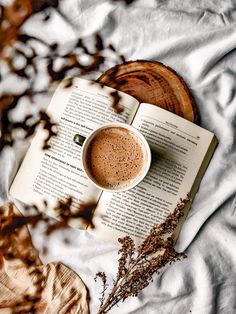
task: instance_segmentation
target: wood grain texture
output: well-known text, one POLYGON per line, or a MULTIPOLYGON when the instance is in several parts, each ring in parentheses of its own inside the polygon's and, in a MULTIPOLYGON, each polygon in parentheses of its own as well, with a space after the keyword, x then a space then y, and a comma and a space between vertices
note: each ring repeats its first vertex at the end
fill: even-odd
POLYGON ((98 82, 126 93, 135 97, 140 102, 144 102, 153 104, 176 114, 192 122, 196 122, 196 108, 192 97, 186 84, 182 78, 172 69, 159 62, 137 60, 139 61, 132 61, 121 64, 107 70, 104 74, 99 77, 98 82))

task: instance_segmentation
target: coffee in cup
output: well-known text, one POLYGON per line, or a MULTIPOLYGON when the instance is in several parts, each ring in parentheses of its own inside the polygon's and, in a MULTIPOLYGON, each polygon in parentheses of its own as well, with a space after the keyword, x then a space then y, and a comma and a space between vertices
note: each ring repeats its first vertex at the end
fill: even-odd
POLYGON ((150 166, 151 156, 149 145, 141 133, 131 126, 124 124, 110 124, 101 127, 95 131, 88 137, 84 143, 82 155, 82 163, 85 171, 89 178, 99 187, 106 190, 117 191, 121 191, 126 190, 134 186, 140 182, 146 174, 150 166))

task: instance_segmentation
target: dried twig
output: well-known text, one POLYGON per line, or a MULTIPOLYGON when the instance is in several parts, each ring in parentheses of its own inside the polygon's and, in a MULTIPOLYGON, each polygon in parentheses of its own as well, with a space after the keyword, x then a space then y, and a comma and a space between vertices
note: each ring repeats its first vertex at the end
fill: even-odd
MULTIPOLYGON (((136 251, 133 240, 128 236, 118 240, 122 245, 119 252, 121 255, 119 261, 118 272, 112 290, 107 296, 106 300, 104 300, 104 288, 103 288, 102 299, 98 313, 99 314, 104 314, 120 302, 124 302, 129 296, 137 296, 139 292, 148 286, 155 273, 159 274, 161 269, 168 264, 171 264, 187 256, 183 253, 179 253, 175 251, 174 246, 173 234, 183 214, 184 207, 190 200, 189 195, 185 199, 181 199, 177 205, 173 213, 169 214, 165 221, 160 224, 154 225, 149 234, 136 251)), ((97 276, 101 277, 103 282, 103 287, 104 287, 104 281, 107 289, 106 276, 104 273, 98 273, 97 276)))
MULTIPOLYGON (((90 37, 89 45, 86 40, 78 38, 73 45, 72 43, 69 52, 63 53, 57 43, 52 44, 34 36, 31 36, 23 32, 22 27, 29 18, 40 12, 45 14, 45 24, 50 18, 50 14, 51 10, 56 10, 61 14, 62 18, 67 18, 60 12, 58 0, 16 0, 8 6, 1 6, 0 35, 1 40, 0 45, 0 61, 5 69, 4 74, 0 73, 0 78, 3 80, 11 76, 26 83, 27 87, 23 87, 22 91, 16 94, 3 90, 0 100, 0 131, 1 135, 0 144, 0 153, 7 146, 13 146, 17 140, 27 138, 33 134, 38 124, 43 120, 45 128, 48 130, 48 137, 45 141, 43 149, 48 148, 48 142, 51 136, 55 135, 52 124, 49 117, 43 112, 38 112, 38 119, 33 120, 31 116, 27 116, 21 121, 12 121, 11 117, 11 113, 17 106, 21 99, 27 100, 33 105, 36 96, 48 93, 52 82, 57 82, 70 75, 77 76, 82 76, 101 69, 106 63, 107 55, 115 57, 113 61, 121 62, 124 56, 120 56, 112 45, 105 45, 99 32, 90 37), (38 72, 42 73, 41 64, 46 64, 45 81, 49 83, 41 90, 37 89, 38 72), (42 53, 34 47, 39 45, 43 46, 46 50, 42 53), (16 64, 18 59, 24 60, 23 65, 16 64), (56 67, 56 63, 60 59, 61 63, 61 67, 56 67), (18 132, 18 130, 24 130, 23 134, 18 132), (95 41, 92 48, 91 41, 95 41), (84 63, 86 57, 88 61, 84 63)), ((119 99, 118 94, 114 94, 114 107, 117 112, 121 109, 116 105, 119 99)))
MULTIPOLYGON (((55 220, 51 219, 38 210, 37 206, 25 206, 26 214, 23 216, 14 211, 14 207, 12 203, 7 206, 0 207, 0 267, 4 266, 4 260, 21 261, 21 265, 27 269, 29 275, 33 275, 34 279, 33 285, 30 293, 26 293, 21 296, 17 296, 17 301, 11 304, 10 309, 12 314, 21 313, 38 313, 37 308, 41 300, 46 278, 41 269, 38 267, 40 264, 38 256, 31 251, 30 253, 28 249, 31 245, 29 237, 23 238, 21 232, 27 226, 34 228, 39 224, 44 224, 44 234, 47 237, 57 230, 63 230, 69 227, 71 220, 82 220, 82 222, 93 227, 92 215, 96 205, 91 203, 81 205, 77 210, 72 209, 72 200, 70 197, 66 202, 59 201, 54 210, 56 211, 59 220, 55 220)), ((44 210, 48 209, 46 201, 44 210)), ((63 240, 68 244, 68 238, 63 240)), ((47 251, 47 247, 44 247, 45 251, 47 251)))

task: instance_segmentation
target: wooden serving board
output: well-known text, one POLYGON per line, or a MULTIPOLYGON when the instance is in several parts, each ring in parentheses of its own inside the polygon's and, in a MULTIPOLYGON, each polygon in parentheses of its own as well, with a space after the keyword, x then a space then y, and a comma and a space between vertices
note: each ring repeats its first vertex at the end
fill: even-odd
POLYGON ((140 102, 144 102, 153 104, 176 114, 192 122, 196 122, 196 108, 193 99, 187 86, 183 79, 172 69, 159 62, 147 61, 137 60, 139 61, 132 61, 121 64, 111 68, 98 78, 98 82, 126 93, 135 97, 140 102))

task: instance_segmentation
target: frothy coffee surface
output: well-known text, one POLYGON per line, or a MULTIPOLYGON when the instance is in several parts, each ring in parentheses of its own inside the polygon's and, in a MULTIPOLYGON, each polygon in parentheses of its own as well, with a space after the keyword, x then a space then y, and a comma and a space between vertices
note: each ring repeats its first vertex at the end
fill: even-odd
POLYGON ((93 139, 89 145, 86 156, 87 156, 86 164, 92 176, 97 183, 103 187, 114 188, 118 186, 124 186, 130 183, 130 182, 141 174, 144 163, 144 149, 143 144, 137 136, 133 132, 121 127, 109 127, 99 132, 93 139))

